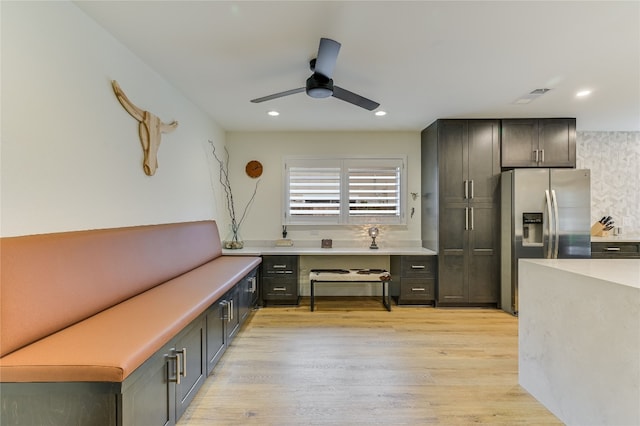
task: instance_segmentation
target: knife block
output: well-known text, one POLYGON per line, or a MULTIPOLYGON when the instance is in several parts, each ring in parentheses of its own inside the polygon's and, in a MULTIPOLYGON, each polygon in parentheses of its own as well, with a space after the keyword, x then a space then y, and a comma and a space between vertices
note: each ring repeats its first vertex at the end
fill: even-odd
POLYGON ((596 222, 592 225, 591 230, 591 236, 596 236, 600 237, 607 236, 609 235, 609 231, 606 231, 605 228, 603 224, 599 222, 596 222))

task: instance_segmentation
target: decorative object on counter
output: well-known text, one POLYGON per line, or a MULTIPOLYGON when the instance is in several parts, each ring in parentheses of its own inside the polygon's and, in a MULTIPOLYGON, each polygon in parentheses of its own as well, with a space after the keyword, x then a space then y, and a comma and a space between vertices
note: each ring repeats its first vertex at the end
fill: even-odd
POLYGON ((332 239, 322 239, 321 242, 321 248, 332 248, 332 239))
POLYGON ((282 225, 282 239, 280 239, 276 240, 275 245, 277 247, 289 247, 293 246, 293 242, 291 239, 287 239, 287 229, 286 225, 282 225))
POLYGON ((244 242, 240 235, 240 228, 247 215, 248 210, 255 198, 260 180, 257 180, 252 194, 249 200, 243 210, 239 220, 237 219, 235 206, 229 176, 229 153, 225 146, 226 157, 222 159, 218 157, 214 143, 210 140, 208 141, 212 147, 212 152, 215 159, 219 165, 219 181, 223 188, 225 193, 225 204, 231 220, 230 230, 227 236, 223 241, 223 248, 228 249, 242 249, 244 246, 244 242))
POLYGON ((370 227, 368 231, 369 236, 373 239, 369 248, 372 249, 378 249, 378 245, 377 245, 375 240, 376 238, 379 234, 379 229, 376 227, 370 227))
POLYGON ((591 236, 608 236, 610 230, 614 228, 613 224, 615 223, 610 216, 603 216, 599 221, 594 223, 591 228, 591 236))
POLYGON ((144 154, 143 169, 146 175, 150 176, 154 175, 157 168, 157 152, 160 145, 162 133, 168 133, 172 131, 178 126, 178 122, 174 121, 169 124, 163 123, 158 117, 151 113, 135 106, 126 96, 116 81, 112 80, 112 86, 115 94, 118 100, 128 113, 139 122, 139 134, 144 154))

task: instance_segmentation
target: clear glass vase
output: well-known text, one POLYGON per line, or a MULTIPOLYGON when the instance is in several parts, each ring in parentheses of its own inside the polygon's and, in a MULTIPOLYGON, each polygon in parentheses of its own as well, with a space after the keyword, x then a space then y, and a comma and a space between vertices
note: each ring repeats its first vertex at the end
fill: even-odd
POLYGON ((244 246, 244 242, 239 232, 239 229, 231 226, 230 227, 225 239, 224 239, 221 246, 225 249, 242 249, 244 246))

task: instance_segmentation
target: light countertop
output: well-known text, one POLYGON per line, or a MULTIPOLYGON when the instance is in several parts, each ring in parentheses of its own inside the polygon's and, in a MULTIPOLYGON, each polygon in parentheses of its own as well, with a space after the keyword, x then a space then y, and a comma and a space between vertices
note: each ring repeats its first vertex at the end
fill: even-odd
POLYGON ((417 246, 396 246, 390 247, 381 246, 377 249, 370 249, 368 247, 339 247, 327 248, 303 246, 304 245, 279 247, 271 245, 248 245, 241 249, 223 249, 223 254, 228 255, 252 256, 269 255, 332 255, 336 256, 347 255, 380 255, 384 256, 393 255, 437 255, 434 251, 417 246))
POLYGON ((532 263, 573 273, 577 275, 581 275, 628 286, 636 288, 640 288, 640 259, 520 259, 520 262, 525 262, 532 263))
POLYGON ((623 234, 621 235, 612 235, 600 237, 594 236, 591 237, 591 242, 602 242, 606 243, 609 242, 613 243, 618 242, 623 242, 640 243, 640 235, 636 234, 623 234))

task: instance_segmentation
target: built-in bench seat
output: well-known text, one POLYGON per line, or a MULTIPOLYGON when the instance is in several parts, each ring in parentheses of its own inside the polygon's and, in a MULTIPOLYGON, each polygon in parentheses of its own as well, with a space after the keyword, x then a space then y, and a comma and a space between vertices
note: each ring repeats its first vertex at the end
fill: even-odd
MULTIPOLYGON (((36 403, 31 409, 39 411, 37 419, 55 420, 54 413, 47 417, 46 407, 37 405, 49 388, 41 384, 59 383, 68 385, 81 382, 121 384, 153 357, 162 357, 168 343, 195 322, 204 322, 204 315, 249 275, 254 275, 261 260, 257 257, 222 256, 217 226, 213 221, 185 223, 7 238, 2 239, 1 340, 0 376, 2 399, 1 425, 17 423, 36 418, 30 415, 28 404, 36 403), (29 398, 30 385, 38 398, 29 398)), ((133 408, 124 406, 131 398, 121 394, 123 387, 115 386, 113 424, 128 424, 122 413, 133 408)), ((168 366, 162 379, 169 384, 179 371, 168 366)), ((137 371, 135 380, 145 375, 137 371)), ((201 346, 207 343, 204 335, 201 346)), ((140 421, 140 411, 135 418, 140 421)))

